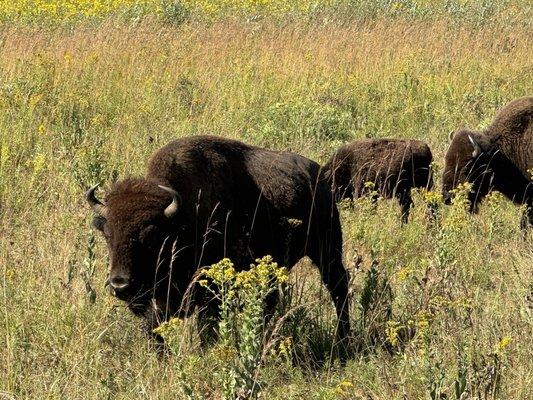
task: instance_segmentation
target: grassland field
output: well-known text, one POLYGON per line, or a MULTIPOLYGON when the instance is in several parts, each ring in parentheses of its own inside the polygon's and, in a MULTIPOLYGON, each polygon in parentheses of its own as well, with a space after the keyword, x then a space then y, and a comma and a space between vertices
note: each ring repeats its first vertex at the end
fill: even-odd
POLYGON ((216 347, 200 350, 189 321, 184 321, 181 354, 161 358, 139 329, 139 321, 106 291, 107 247, 90 226, 91 213, 82 196, 87 186, 102 181, 105 189, 115 178, 142 174, 150 154, 173 138, 194 134, 212 133, 275 149, 287 149, 324 163, 340 144, 361 137, 421 138, 429 144, 435 157, 435 192, 416 194, 411 223, 401 226, 395 201, 362 199, 340 205, 344 238, 345 263, 351 274, 353 334, 360 350, 343 366, 328 359, 335 314, 315 269, 303 260, 290 276, 293 287, 291 306, 300 309, 282 330, 281 345, 260 367, 261 399, 533 399, 533 235, 523 235, 518 226, 522 210, 495 193, 484 202, 478 215, 469 215, 460 194, 454 206, 443 207, 438 193, 449 132, 461 127, 484 129, 500 106, 515 98, 533 93, 533 13, 529 1, 365 1, 258 1, 0 0, 0 398, 35 399, 140 399, 223 398, 221 369, 229 356, 216 347), (438 224, 428 225, 424 203, 432 203, 439 209, 438 224))

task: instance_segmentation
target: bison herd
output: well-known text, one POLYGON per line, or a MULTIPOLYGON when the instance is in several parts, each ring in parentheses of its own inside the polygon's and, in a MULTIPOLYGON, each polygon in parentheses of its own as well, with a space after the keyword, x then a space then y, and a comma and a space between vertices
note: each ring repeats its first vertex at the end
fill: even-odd
MULTIPOLYGON (((336 201, 348 197, 356 199, 370 189, 387 198, 397 197, 402 209, 402 218, 406 223, 411 203, 411 188, 430 188, 433 182, 431 172, 432 154, 427 144, 417 140, 376 139, 356 141, 342 146, 323 167, 308 158, 290 152, 269 150, 214 136, 192 136, 171 142, 153 154, 145 177, 124 179, 113 184, 103 203, 95 197, 96 185, 87 190, 86 198, 95 214, 93 225, 104 234, 110 256, 109 286, 114 295, 127 303, 132 312, 143 317, 149 332, 162 321, 172 316, 185 317, 197 307, 200 320, 213 317, 218 305, 204 288, 193 283, 197 271, 228 256, 238 268, 246 268, 257 258, 270 254, 279 264, 289 268, 306 255, 317 267, 334 303, 338 318, 337 341, 346 341, 350 330, 348 303, 348 276, 342 261, 342 235, 336 201)), ((492 190, 498 190, 515 203, 527 205, 522 226, 533 225, 533 97, 525 97, 513 101, 500 110, 488 128, 481 132, 462 130, 453 135, 446 155, 442 189, 445 202, 450 202, 452 190, 463 182, 471 182, 471 211, 475 212, 481 199, 492 190)))

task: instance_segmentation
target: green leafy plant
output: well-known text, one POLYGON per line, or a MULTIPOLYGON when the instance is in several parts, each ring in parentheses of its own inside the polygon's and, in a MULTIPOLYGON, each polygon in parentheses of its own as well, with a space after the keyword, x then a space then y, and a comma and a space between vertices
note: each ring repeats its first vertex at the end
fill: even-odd
MULTIPOLYGON (((218 374, 223 384, 223 395, 225 399, 241 399, 256 398, 262 389, 259 374, 261 363, 266 355, 265 305, 268 297, 275 294, 288 277, 286 269, 277 265, 269 255, 258 260, 247 270, 237 272, 232 262, 226 258, 204 270, 198 283, 209 291, 219 302, 218 340, 214 349, 215 354, 222 364, 222 369, 218 374)), ((176 328, 177 323, 175 318, 159 327, 154 331, 162 336, 175 354, 179 341, 176 328)), ((182 391, 190 398, 194 398, 194 390, 184 382, 188 382, 181 369, 182 391)), ((289 353, 290 342, 285 339, 278 347, 279 353, 289 353)))
POLYGON ((233 265, 229 259, 225 259, 209 268, 205 272, 206 279, 199 282, 220 299, 219 346, 220 350, 230 355, 227 367, 223 368, 224 395, 226 399, 256 397, 260 390, 259 372, 260 364, 262 359, 265 333, 264 308, 267 297, 273 294, 287 278, 287 272, 285 268, 280 268, 269 256, 257 260, 248 270, 236 272, 233 265))

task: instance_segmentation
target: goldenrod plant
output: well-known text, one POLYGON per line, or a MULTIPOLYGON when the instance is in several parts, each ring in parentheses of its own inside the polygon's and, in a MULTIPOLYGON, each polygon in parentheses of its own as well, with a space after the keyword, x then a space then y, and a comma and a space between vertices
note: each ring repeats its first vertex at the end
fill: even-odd
MULTIPOLYGON (((221 361, 222 369, 219 373, 223 388, 223 398, 227 400, 257 398, 261 391, 260 368, 265 356, 265 350, 269 337, 266 331, 266 319, 265 309, 268 297, 281 289, 281 285, 286 282, 288 276, 285 268, 279 267, 269 256, 265 256, 247 269, 237 272, 230 259, 225 259, 205 269, 198 284, 210 291, 219 304, 218 338, 214 352, 221 361)), ((180 355, 179 348, 181 344, 181 332, 177 327, 180 323, 174 318, 158 327, 155 332, 163 337, 175 355, 180 355)), ((194 391, 187 383, 187 378, 182 372, 183 392, 191 399, 194 395, 194 391)), ((285 340, 279 346, 279 354, 286 352, 290 344, 285 340)), ((182 363, 178 358, 175 363, 182 363)))

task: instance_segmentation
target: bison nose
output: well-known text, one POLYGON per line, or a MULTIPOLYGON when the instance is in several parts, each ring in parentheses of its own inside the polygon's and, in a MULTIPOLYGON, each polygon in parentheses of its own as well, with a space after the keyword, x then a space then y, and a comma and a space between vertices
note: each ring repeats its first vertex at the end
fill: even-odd
POLYGON ((109 283, 114 292, 118 294, 119 293, 126 291, 130 285, 131 282, 129 278, 122 276, 115 276, 110 278, 109 283))

